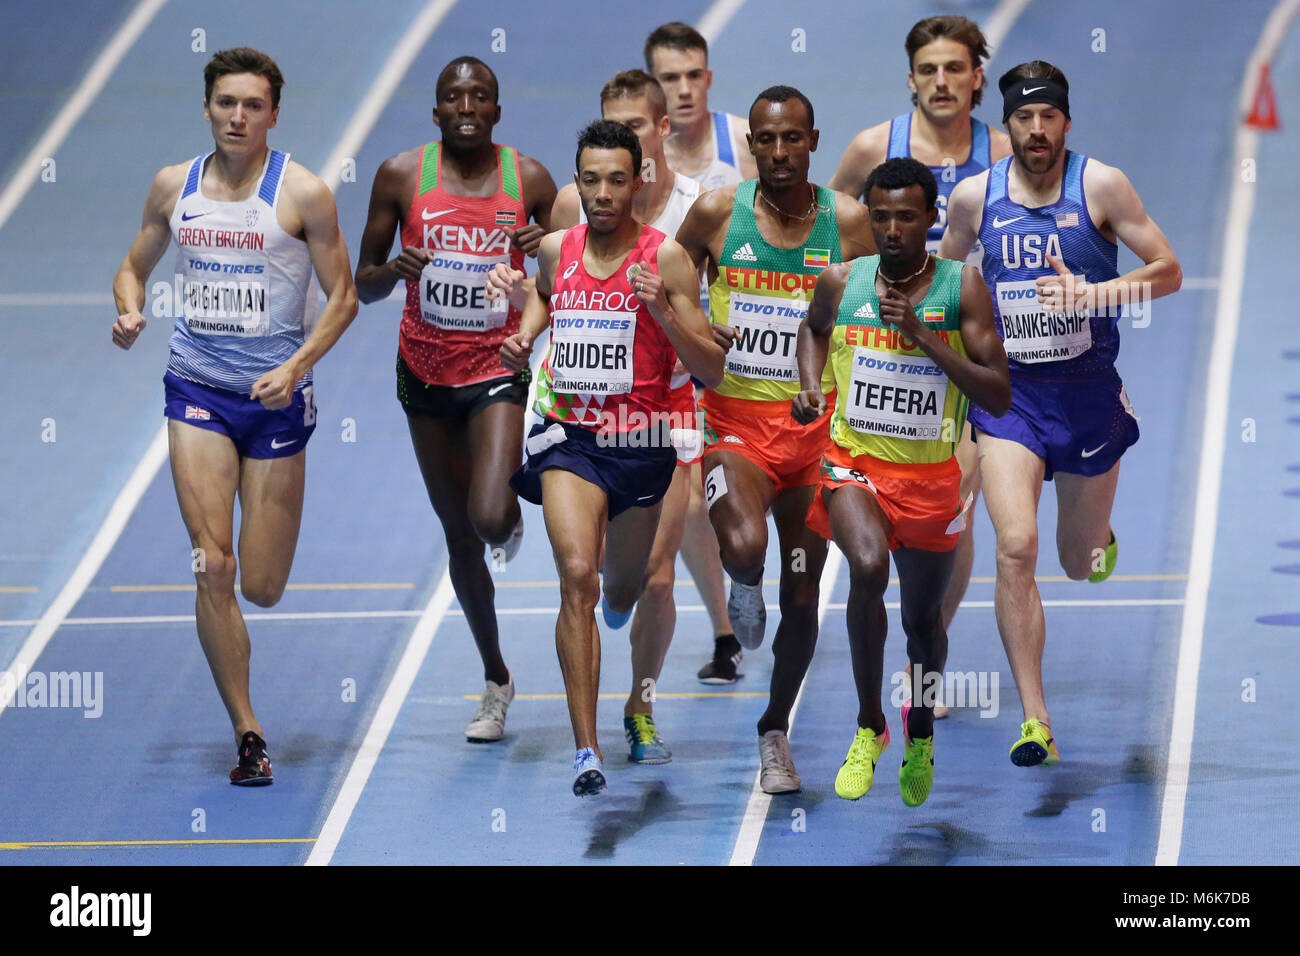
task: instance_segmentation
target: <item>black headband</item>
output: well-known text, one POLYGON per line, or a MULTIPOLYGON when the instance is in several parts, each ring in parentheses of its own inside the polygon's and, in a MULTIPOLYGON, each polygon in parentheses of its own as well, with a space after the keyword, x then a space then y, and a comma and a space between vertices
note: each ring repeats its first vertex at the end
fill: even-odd
POLYGON ((1033 78, 1015 81, 1004 92, 1003 125, 1014 111, 1027 104, 1046 103, 1054 106, 1061 110, 1068 120, 1070 116, 1067 89, 1057 81, 1045 78, 1033 78))

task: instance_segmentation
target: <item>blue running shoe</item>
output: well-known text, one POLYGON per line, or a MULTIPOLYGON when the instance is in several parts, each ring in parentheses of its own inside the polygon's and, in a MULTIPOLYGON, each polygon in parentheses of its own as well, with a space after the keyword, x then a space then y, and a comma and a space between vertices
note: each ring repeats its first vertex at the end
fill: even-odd
POLYGON ((624 612, 616 612, 612 609, 603 593, 602 596, 601 606, 603 618, 606 624, 610 629, 615 630, 620 629, 628 622, 634 611, 630 609, 624 612))
POLYGON ((658 733, 651 715, 638 713, 623 719, 625 735, 630 745, 629 761, 644 764, 663 764, 671 762, 671 754, 658 733))
POLYGON ((607 790, 602 761, 592 748, 584 748, 576 752, 574 764, 575 777, 573 788, 574 795, 580 797, 599 795, 607 790))

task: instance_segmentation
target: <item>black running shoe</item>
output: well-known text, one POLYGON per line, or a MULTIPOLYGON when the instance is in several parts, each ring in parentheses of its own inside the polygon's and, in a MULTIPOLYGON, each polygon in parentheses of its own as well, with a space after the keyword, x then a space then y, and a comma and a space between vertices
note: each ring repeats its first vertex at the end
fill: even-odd
POLYGON ((237 767, 230 772, 231 784, 245 786, 260 786, 273 784, 272 767, 268 755, 265 741, 253 731, 244 733, 238 750, 239 762, 237 767))
POLYGON ((704 684, 732 684, 743 675, 738 669, 743 659, 743 651, 739 642, 733 635, 728 634, 715 639, 715 647, 713 659, 698 672, 697 678, 704 684))

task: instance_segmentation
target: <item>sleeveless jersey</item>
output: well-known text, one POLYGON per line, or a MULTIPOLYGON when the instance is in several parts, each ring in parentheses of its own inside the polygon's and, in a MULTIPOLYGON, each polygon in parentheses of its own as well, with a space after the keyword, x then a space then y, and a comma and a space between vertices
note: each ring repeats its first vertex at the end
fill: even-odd
POLYGON ((485 295, 487 274, 498 261, 524 271, 525 254, 512 244, 505 228, 522 228, 527 222, 515 149, 498 145, 499 187, 489 198, 453 195, 444 189, 440 177, 441 143, 432 142, 423 146, 419 182, 401 229, 401 245, 427 249, 435 253, 418 282, 409 280, 399 336, 399 352, 413 372, 426 383, 445 386, 464 386, 512 374, 499 363, 499 348, 506 338, 519 330, 520 311, 512 307, 493 307, 485 295))
POLYGON ((657 271, 657 254, 665 234, 644 224, 635 245, 611 277, 598 280, 587 273, 582 261, 589 226, 580 224, 564 232, 554 285, 550 298, 551 332, 549 349, 540 369, 535 409, 540 417, 619 432, 638 431, 654 425, 669 411, 669 384, 677 353, 659 323, 637 298, 631 282, 639 270, 657 271))
POLYGON ((994 298, 994 314, 1012 372, 1047 380, 1089 378, 1106 373, 1113 365, 1119 349, 1119 324, 1104 305, 1090 313, 1084 308, 1071 313, 1045 313, 1034 290, 1037 277, 1056 274, 1047 259, 1049 253, 1063 260, 1067 268, 1094 284, 1117 278, 1117 245, 1104 237, 1090 220, 1083 188, 1083 173, 1088 158, 1067 151, 1059 198, 1054 203, 1031 209, 1012 201, 1007 194, 1007 176, 1012 157, 1001 159, 989 171, 979 239, 983 247, 982 272, 994 298))
MULTIPOLYGON (((286 233, 278 223, 277 210, 290 154, 270 149, 262 175, 249 199, 231 202, 210 200, 203 195, 201 179, 209 154, 194 159, 169 222, 177 250, 174 272, 178 277, 176 293, 180 301, 169 346, 168 371, 202 385, 247 394, 258 377, 284 363, 304 344, 306 295, 313 271, 306 242, 286 233)), ((302 388, 312 381, 310 370, 294 388, 302 388)))
MULTIPOLYGON (((897 463, 940 463, 952 458, 966 418, 968 399, 923 350, 880 319, 880 304, 875 285, 880 259, 879 255, 855 259, 843 293, 831 339, 830 364, 833 369, 838 396, 830 427, 831 438, 854 456, 865 455, 897 463)), ((960 355, 966 355, 960 332, 960 306, 962 262, 935 257, 935 270, 930 288, 921 302, 913 307, 917 317, 960 355)))
POLYGON ((705 191, 741 182, 742 176, 735 153, 730 115, 725 112, 712 111, 711 140, 712 160, 706 168, 690 177, 705 191))
MULTIPOLYGON (((937 253, 940 241, 946 228, 948 199, 955 185, 964 178, 980 173, 989 168, 991 155, 989 130, 986 123, 971 117, 971 146, 968 158, 959 166, 928 166, 935 177, 938 187, 937 205, 939 214, 934 225, 927 231, 926 251, 937 253)), ((910 157, 910 139, 911 125, 914 111, 895 117, 891 122, 887 158, 910 157)))
MULTIPOLYGON (((736 339, 726 354, 724 380, 715 392, 725 397, 761 401, 792 401, 801 389, 796 355, 797 331, 806 313, 819 273, 829 264, 842 261, 834 193, 826 187, 817 187, 818 213, 806 243, 791 250, 772 246, 762 238, 754 214, 757 180, 748 180, 738 185, 717 276, 709 288, 711 321, 735 327, 736 339)), ((828 367, 823 374, 822 390, 829 392, 834 383, 828 367)))

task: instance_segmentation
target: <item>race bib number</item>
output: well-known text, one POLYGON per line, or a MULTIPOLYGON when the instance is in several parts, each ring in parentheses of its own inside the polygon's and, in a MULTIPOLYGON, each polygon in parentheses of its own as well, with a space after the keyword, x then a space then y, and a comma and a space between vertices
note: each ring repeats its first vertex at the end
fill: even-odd
POLYGON ((429 250, 433 258, 422 270, 420 281, 420 314, 424 321, 445 330, 479 332, 499 328, 505 324, 509 312, 492 309, 486 297, 486 277, 496 263, 509 261, 505 255, 489 258, 442 250, 429 250))
POLYGON ((732 291, 730 295, 728 323, 735 331, 735 341, 726 354, 726 372, 745 378, 797 382, 799 378, 796 350, 798 329, 807 311, 807 300, 780 298, 748 294, 732 291))
POLYGON ((262 337, 270 334, 265 257, 251 263, 246 255, 235 258, 205 253, 186 256, 186 275, 184 283, 184 315, 189 330, 195 334, 249 337, 262 337))
POLYGON ((832 466, 830 470, 835 481, 840 482, 847 482, 852 481, 862 485, 874 494, 878 491, 873 482, 863 473, 856 469, 850 469, 836 466, 832 466))
POLYGON ((554 391, 601 395, 627 394, 631 392, 634 379, 634 345, 636 325, 636 311, 556 310, 552 318, 550 364, 554 391))
POLYGON ((1069 312, 1046 312, 1038 299, 1035 280, 997 282, 997 300, 1002 323, 1005 350, 1008 357, 1022 363, 1037 363, 1070 359, 1087 352, 1092 345, 1090 311, 1084 308, 1069 312))
POLYGON ((856 346, 853 355, 850 386, 845 409, 847 424, 860 433, 895 436, 918 440, 938 440, 941 436, 943 408, 948 379, 940 367, 926 356, 915 357, 856 346))

